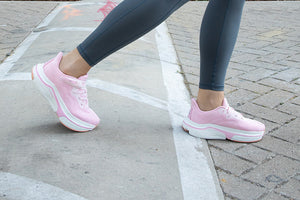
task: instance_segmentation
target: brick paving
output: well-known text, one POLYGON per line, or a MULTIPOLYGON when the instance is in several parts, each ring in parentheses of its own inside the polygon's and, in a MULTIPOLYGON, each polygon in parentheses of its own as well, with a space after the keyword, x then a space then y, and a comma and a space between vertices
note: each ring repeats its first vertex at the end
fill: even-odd
POLYGON ((32 2, 0 2, 1 11, 0 14, 0 64, 8 56, 12 53, 17 46, 21 43, 36 25, 38 25, 57 4, 52 2, 32 2))
MULTIPOLYGON (((208 141, 210 150, 219 178, 226 199, 270 199, 274 200, 295 199, 300 199, 299 188, 300 182, 299 178, 300 168, 299 132, 300 126, 299 116, 300 110, 300 64, 300 42, 299 33, 300 29, 299 18, 300 2, 247 2, 245 6, 238 39, 230 64, 227 75, 225 93, 232 106, 246 116, 264 122, 267 128, 266 135, 261 142, 250 144, 243 144, 225 141, 208 141)), ((199 63, 200 59, 198 43, 199 39, 199 29, 207 2, 189 2, 182 8, 172 15, 167 21, 168 27, 176 49, 187 87, 192 97, 197 96, 199 76, 199 63)))

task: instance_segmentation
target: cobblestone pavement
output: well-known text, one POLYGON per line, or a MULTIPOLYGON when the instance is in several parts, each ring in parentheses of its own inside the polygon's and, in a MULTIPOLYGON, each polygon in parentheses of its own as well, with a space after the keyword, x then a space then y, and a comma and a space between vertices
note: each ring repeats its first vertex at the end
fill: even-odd
POLYGON ((8 56, 11 54, 11 53, 24 39, 36 25, 40 23, 43 18, 58 4, 56 3, 50 2, 0 2, 1 11, 0 14, 0 64, 8 56))
MULTIPOLYGON (((243 144, 225 141, 208 141, 211 152, 223 191, 227 199, 264 199, 269 200, 300 199, 300 167, 299 135, 300 123, 300 64, 300 26, 299 22, 300 16, 300 2, 246 2, 241 27, 236 47, 231 60, 226 79, 226 96, 233 107, 248 117, 257 119, 265 123, 267 128, 266 135, 262 141, 252 144, 243 144)), ((182 68, 182 72, 185 77, 186 84, 192 96, 197 96, 199 76, 199 53, 198 42, 200 24, 206 6, 206 2, 190 2, 169 18, 167 22, 182 68)))

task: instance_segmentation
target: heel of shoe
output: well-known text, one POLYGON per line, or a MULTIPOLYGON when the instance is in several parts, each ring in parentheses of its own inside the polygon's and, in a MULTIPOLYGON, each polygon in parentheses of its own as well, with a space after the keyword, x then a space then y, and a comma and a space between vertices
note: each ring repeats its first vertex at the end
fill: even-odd
POLYGON ((42 71, 43 64, 37 64, 39 65, 35 65, 32 69, 32 79, 35 84, 44 97, 46 98, 54 112, 56 112, 58 107, 51 87, 49 87, 47 83, 43 80, 43 74, 41 74, 41 69, 42 71))

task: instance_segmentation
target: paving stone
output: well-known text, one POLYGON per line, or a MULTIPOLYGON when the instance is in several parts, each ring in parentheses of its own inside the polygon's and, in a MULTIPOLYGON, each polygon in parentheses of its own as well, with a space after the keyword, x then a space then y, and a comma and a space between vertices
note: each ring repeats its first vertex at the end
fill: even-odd
POLYGON ((237 88, 229 85, 225 83, 224 91, 225 95, 226 95, 236 90, 237 90, 237 88))
POLYGON ((266 69, 260 68, 255 70, 254 70, 244 75, 240 76, 241 78, 252 81, 257 81, 264 78, 268 77, 276 72, 274 72, 274 71, 266 69))
POLYGON ((299 50, 296 55, 293 55, 288 58, 288 60, 296 62, 300 62, 300 57, 299 50))
POLYGON ((292 68, 285 70, 274 75, 272 77, 283 80, 283 81, 287 81, 289 82, 296 79, 300 77, 300 69, 295 68, 292 68))
POLYGON ((288 49, 278 48, 271 46, 269 46, 262 49, 263 52, 268 52, 277 53, 289 55, 289 56, 292 55, 296 54, 297 51, 288 49))
POLYGON ((227 171, 238 176, 239 176, 245 171, 255 166, 254 165, 254 164, 247 161, 241 159, 231 154, 225 152, 221 150, 211 147, 210 149, 214 162, 215 166, 225 171, 227 171))
POLYGON ((277 137, 278 137, 295 144, 299 144, 300 142, 299 134, 300 126, 300 118, 298 118, 293 121, 289 123, 284 125, 271 134, 277 137))
POLYGON ((269 63, 276 63, 278 61, 283 60, 289 57, 290 55, 283 54, 277 53, 271 53, 271 54, 263 56, 257 59, 257 60, 269 63))
POLYGON ((299 105, 300 105, 300 96, 296 98, 291 101, 291 102, 296 104, 299 105))
POLYGON ((199 84, 199 76, 190 74, 185 74, 185 75, 187 82, 198 86, 199 84))
POLYGON ((269 46, 273 43, 272 42, 266 41, 256 41, 258 42, 250 43, 246 46, 249 48, 256 49, 261 49, 267 46, 269 46))
POLYGON ((242 175, 242 178, 245 178, 253 182, 262 184, 263 185, 268 188, 274 188, 278 185, 284 182, 289 180, 296 172, 300 170, 300 163, 288 158, 279 155, 272 159, 258 166, 254 169, 248 173, 242 175))
POLYGON ((226 96, 230 105, 234 108, 237 108, 243 104, 250 101, 251 100, 255 98, 259 97, 259 94, 248 91, 243 89, 239 89, 231 93, 226 96))
POLYGON ((256 199, 266 192, 266 188, 264 188, 243 180, 233 175, 230 175, 219 170, 218 171, 219 179, 221 180, 220 183, 222 187, 225 194, 229 194, 234 198, 246 200, 251 200, 256 199))
POLYGON ((246 63, 252 60, 255 60, 261 57, 260 55, 250 54, 241 54, 241 55, 233 57, 231 59, 232 62, 242 63, 246 63))
POLYGON ((283 124, 290 121, 295 118, 294 116, 277 111, 277 110, 264 107, 256 105, 252 103, 245 103, 245 104, 239 107, 238 106, 238 110, 244 113, 247 113, 251 115, 256 116, 260 118, 266 119, 273 122, 280 124, 283 124))
POLYGON ((253 162, 257 163, 257 164, 262 162, 263 161, 272 157, 276 155, 275 154, 269 151, 264 150, 260 148, 258 148, 252 145, 248 145, 242 148, 241 148, 234 152, 237 155, 253 162))
POLYGON ((295 179, 299 181, 300 181, 300 172, 294 177, 293 178, 295 179))
POLYGON ((240 143, 234 142, 229 142, 225 140, 207 140, 207 141, 210 146, 219 148, 227 152, 232 153, 233 153, 238 149, 242 147, 247 146, 247 144, 240 143))
POLYGON ((273 192, 269 193, 266 197, 265 195, 261 200, 290 200, 290 199, 280 195, 281 194, 277 194, 273 192))
POLYGON ((277 89, 277 90, 272 91, 269 93, 259 97, 252 102, 254 103, 265 106, 266 107, 273 108, 278 105, 286 102, 290 99, 295 96, 293 93, 292 93, 277 89))
POLYGON ((278 61, 277 64, 279 65, 288 66, 286 67, 300 68, 300 67, 297 62, 292 61, 288 60, 280 60, 282 61, 278 61))
POLYGON ((278 63, 282 61, 278 61, 274 63, 268 63, 263 61, 257 60, 251 60, 253 61, 249 61, 246 63, 247 65, 256 66, 260 68, 262 68, 274 71, 274 73, 288 69, 288 67, 284 65, 278 63))
POLYGON ((271 87, 266 86, 249 81, 237 78, 231 78, 233 79, 226 80, 225 84, 226 83, 231 84, 231 83, 239 87, 240 88, 250 91, 254 92, 255 93, 264 94, 274 89, 271 87))
POLYGON ((200 72, 200 67, 192 67, 183 65, 182 68, 184 73, 195 75, 199 76, 200 72))
POLYGON ((191 92, 191 96, 192 98, 196 98, 198 94, 199 86, 197 85, 192 84, 188 84, 188 88, 189 87, 191 92))
POLYGON ((288 91, 295 93, 299 93, 300 91, 300 89, 298 85, 284 81, 276 79, 269 77, 265 79, 259 81, 258 83, 268 86, 272 87, 276 87, 276 88, 288 91))
POLYGON ((287 196, 291 198, 292 199, 299 199, 300 197, 300 181, 295 179, 291 179, 286 183, 275 190, 277 192, 285 196, 287 196))
MULTIPOLYGON (((240 51, 244 53, 246 53, 258 55, 262 56, 262 55, 264 56, 269 54, 271 53, 269 52, 273 52, 267 49, 265 50, 264 48, 263 50, 259 49, 253 49, 242 47, 239 48, 235 50, 238 51, 240 51)), ((292 52, 294 52, 293 50, 292 52)))
POLYGON ((252 71, 256 69, 258 69, 256 68, 258 67, 249 65, 242 63, 244 64, 240 63, 234 62, 231 61, 229 64, 229 69, 231 68, 243 71, 250 72, 248 71, 252 71))
POLYGON ((227 71, 225 79, 230 79, 228 78, 236 77, 242 74, 244 74, 244 72, 243 71, 229 68, 227 71))
POLYGON ((5 2, 0 2, 1 11, 0 14, 0 26, 1 24, 0 31, 1 38, 0 47, 1 51, 0 52, 0 63, 7 57, 6 54, 10 53, 13 49, 17 47, 30 32, 34 27, 40 23, 43 18, 47 16, 47 14, 58 4, 54 2, 34 2, 30 1, 26 2, 19 2, 7 1, 5 2))
POLYGON ((277 109, 283 112, 288 113, 289 113, 295 116, 300 117, 300 105, 290 103, 289 101, 288 103, 284 103, 284 104, 279 106, 277 109))
POLYGON ((300 160, 300 152, 299 145, 281 140, 271 136, 269 136, 268 135, 264 137, 264 139, 257 143, 253 144, 255 146, 274 152, 278 154, 284 155, 289 157, 292 158, 300 160))

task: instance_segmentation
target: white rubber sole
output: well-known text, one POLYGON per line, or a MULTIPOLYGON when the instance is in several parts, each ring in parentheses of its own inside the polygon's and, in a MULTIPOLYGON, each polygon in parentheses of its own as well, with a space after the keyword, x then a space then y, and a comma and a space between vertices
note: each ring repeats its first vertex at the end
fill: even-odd
POLYGON ((90 131, 96 127, 97 126, 83 121, 77 118, 71 114, 61 97, 57 89, 54 84, 50 81, 44 73, 43 68, 44 64, 37 64, 39 65, 35 65, 32 69, 32 79, 39 90, 42 94, 48 101, 53 110, 56 114, 59 108, 61 111, 65 116, 62 116, 58 117, 60 122, 65 126, 73 131, 82 132, 90 131))
POLYGON ((188 118, 183 119, 183 129, 191 135, 199 138, 206 139, 211 139, 226 140, 226 139, 238 142, 243 142, 247 143, 252 142, 256 142, 261 140, 264 134, 264 131, 247 131, 230 128, 217 125, 213 124, 198 124, 192 121, 188 118))

